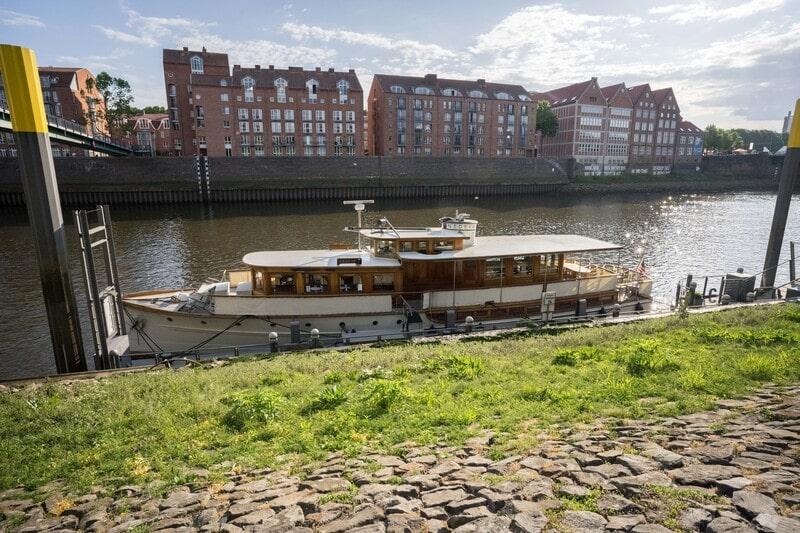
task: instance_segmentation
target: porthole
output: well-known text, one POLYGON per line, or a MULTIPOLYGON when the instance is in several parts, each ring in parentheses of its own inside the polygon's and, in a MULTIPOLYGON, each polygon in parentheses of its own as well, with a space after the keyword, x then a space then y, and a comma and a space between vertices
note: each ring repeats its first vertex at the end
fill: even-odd
POLYGON ((171 322, 174 320, 170 317, 167 317, 166 320, 171 322))
POLYGON ((403 322, 402 319, 398 319, 396 322, 396 324, 400 325, 403 322))
POLYGON ((207 321, 203 320, 201 320, 201 324, 205 325, 206 323, 207 325, 207 321))
POLYGON ((311 327, 311 323, 305 323, 305 327, 311 327))
POLYGON ((345 322, 340 322, 339 325, 340 328, 345 328, 346 326, 345 322))
POLYGON ((374 326, 378 325, 378 321, 376 320, 377 321, 373 321, 372 324, 374 326))

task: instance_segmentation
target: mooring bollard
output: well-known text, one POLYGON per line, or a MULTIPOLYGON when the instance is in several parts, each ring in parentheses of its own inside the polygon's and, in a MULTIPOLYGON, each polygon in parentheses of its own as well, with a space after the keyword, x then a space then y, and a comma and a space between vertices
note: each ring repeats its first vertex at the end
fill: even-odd
POLYGON ((612 317, 619 317, 620 315, 621 310, 621 306, 619 303, 615 303, 613 307, 612 313, 612 317))
POLYGON ((465 332, 467 333, 471 333, 473 328, 474 318, 471 316, 467 316, 465 319, 465 332))
POLYGON ((320 334, 318 329, 317 328, 313 328, 310 332, 311 346, 313 348, 318 348, 321 346, 320 339, 320 334))
POLYGON ((240 355, 240 351, 238 346, 235 346, 234 349, 234 357, 239 357, 240 355))
POLYGON ((728 294, 723 294, 720 299, 721 306, 722 305, 729 305, 731 301, 731 296, 728 294))
POLYGON ((278 351, 278 333, 274 331, 273 331, 268 334, 270 349, 271 354, 272 353, 277 353, 278 351))

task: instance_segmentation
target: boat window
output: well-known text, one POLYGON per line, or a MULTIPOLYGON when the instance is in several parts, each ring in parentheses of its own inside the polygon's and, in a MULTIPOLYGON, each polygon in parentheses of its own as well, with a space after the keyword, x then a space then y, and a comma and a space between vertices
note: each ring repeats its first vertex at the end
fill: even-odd
POLYGON ((363 292, 363 286, 361 276, 357 274, 341 274, 339 277, 339 286, 340 292, 363 292))
POLYGON ((290 273, 282 273, 272 274, 270 277, 273 293, 294 293, 296 287, 294 273, 288 272, 290 273))
POLYGON ((513 274, 519 276, 526 276, 531 274, 532 270, 532 256, 514 256, 513 274))
POLYGON ((435 249, 436 251, 453 250, 454 248, 454 241, 452 240, 441 240, 436 242, 435 249))
POLYGON ((388 273, 386 274, 373 274, 373 291, 394 291, 394 273, 388 273))
POLYGON ((263 290, 265 289, 265 285, 264 280, 265 282, 264 273, 261 271, 255 271, 254 279, 255 281, 255 289, 258 290, 263 290))
POLYGON ((375 239, 375 253, 390 253, 394 251, 394 242, 391 240, 385 240, 375 239))
POLYGON ((551 254, 547 255, 543 255, 539 256, 539 274, 546 273, 548 274, 552 273, 556 273, 558 270, 558 258, 556 254, 551 254))
POLYGON ((410 252, 414 251, 414 242, 412 241, 402 241, 400 245, 400 251, 403 252, 410 252))
POLYGON ((420 253, 426 254, 427 253, 428 245, 427 241, 418 241, 417 246, 417 251, 420 253))
POLYGON ((486 258, 486 265, 485 278, 490 279, 498 278, 502 277, 503 273, 503 263, 501 258, 486 258))
POLYGON ((305 279, 306 283, 305 288, 305 293, 324 293, 328 292, 329 282, 329 276, 326 274, 306 274, 305 279))

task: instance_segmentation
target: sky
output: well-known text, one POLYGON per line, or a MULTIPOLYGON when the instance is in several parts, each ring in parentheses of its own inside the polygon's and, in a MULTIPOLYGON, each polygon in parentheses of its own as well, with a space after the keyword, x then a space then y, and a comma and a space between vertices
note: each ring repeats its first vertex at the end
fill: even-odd
POLYGON ((231 64, 355 68, 366 94, 375 73, 422 75, 433 72, 439 76, 521 84, 530 91, 543 91, 596 77, 602 86, 623 82, 628 86, 649 82, 653 89, 673 86, 683 117, 702 127, 712 123, 718 126, 780 130, 784 117, 800 94, 800 0, 701 0, 683 3, 676 0, 596 2, 591 0, 558 2, 415 0, 391 2, 379 0, 300 1, 176 0, 166 1, 60 1, 4 0, 0 3, 0 41, 34 48, 40 66, 79 66, 130 80, 138 107, 165 104, 161 49, 187 47, 229 53, 231 64))

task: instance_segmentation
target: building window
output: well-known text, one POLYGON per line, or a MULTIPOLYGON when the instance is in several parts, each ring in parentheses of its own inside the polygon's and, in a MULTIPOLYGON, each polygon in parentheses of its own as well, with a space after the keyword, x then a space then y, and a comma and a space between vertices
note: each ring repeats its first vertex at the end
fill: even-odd
POLYGON ((286 103, 286 92, 287 82, 284 78, 279 78, 275 80, 274 84, 276 88, 277 92, 277 103, 286 103))
POLYGON ((347 102, 349 87, 350 89, 350 83, 342 79, 337 82, 337 87, 340 101, 343 103, 347 102))
POLYGON ((309 102, 316 102, 317 100, 318 87, 318 83, 316 79, 311 79, 306 82, 306 86, 308 91, 308 98, 309 102))
POLYGON ((196 74, 203 74, 203 59, 198 56, 193 56, 191 59, 191 73, 196 74))

